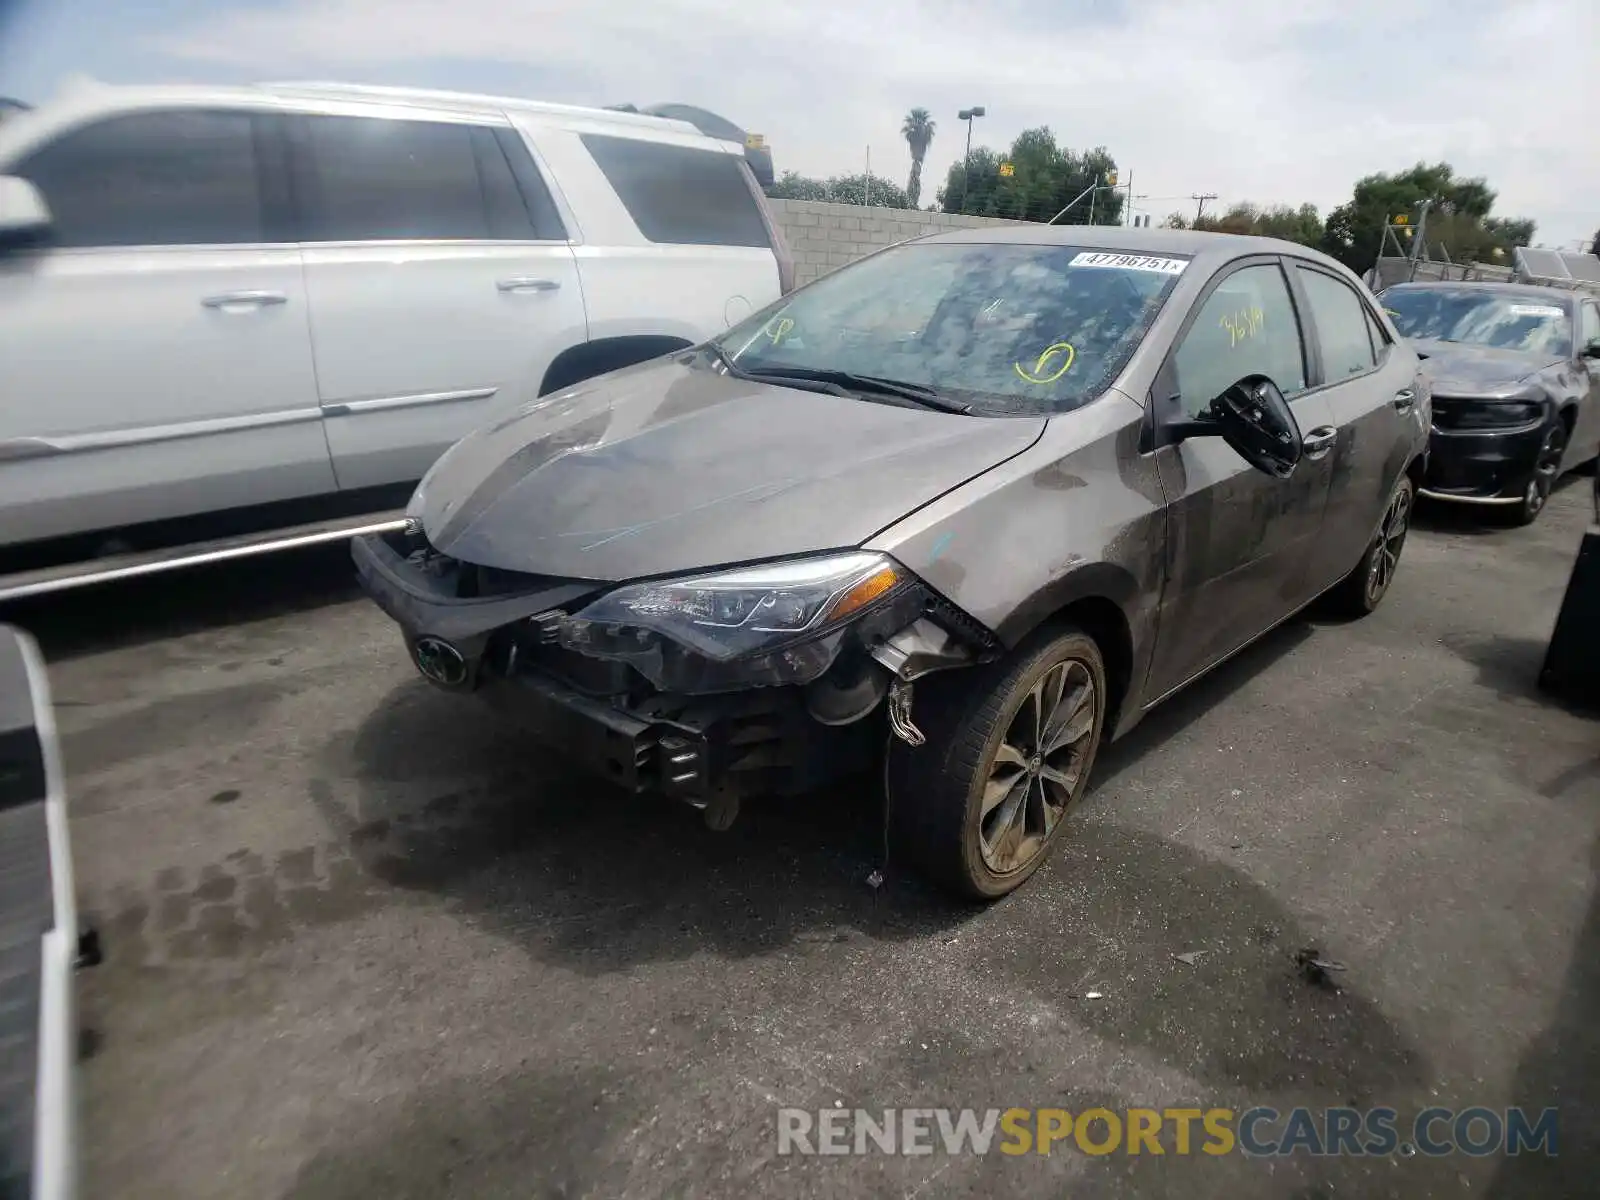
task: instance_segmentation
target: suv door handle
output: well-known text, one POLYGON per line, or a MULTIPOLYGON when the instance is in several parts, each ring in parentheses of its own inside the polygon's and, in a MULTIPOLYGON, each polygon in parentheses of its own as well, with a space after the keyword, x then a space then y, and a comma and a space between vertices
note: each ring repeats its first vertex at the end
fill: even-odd
POLYGON ((214 309, 220 309, 240 307, 263 307, 288 303, 285 293, 257 290, 246 290, 205 297, 201 302, 203 306, 214 309))
POLYGON ((1309 459, 1317 460, 1325 456, 1334 445, 1337 439, 1338 431, 1334 426, 1323 426, 1314 429, 1304 436, 1302 444, 1303 456, 1309 459))
POLYGON ((516 277, 497 281, 497 287, 500 292, 539 291, 554 291, 559 289, 560 285, 559 281, 545 278, 521 277, 516 277))
POLYGON ((1415 391, 1409 388, 1398 391, 1395 395, 1393 401, 1393 406, 1399 413, 1409 413, 1415 406, 1415 391))

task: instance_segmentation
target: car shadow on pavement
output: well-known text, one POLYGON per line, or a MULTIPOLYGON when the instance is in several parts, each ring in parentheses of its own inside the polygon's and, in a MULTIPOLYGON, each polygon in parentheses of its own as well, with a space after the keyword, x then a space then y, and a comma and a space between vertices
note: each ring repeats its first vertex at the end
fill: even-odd
MULTIPOLYGON (((1528 1153, 1503 1159, 1485 1193, 1493 1200, 1536 1200, 1593 1195, 1600 1172, 1600 1022, 1595 1021, 1600 1009, 1600 892, 1592 895, 1587 917, 1575 943, 1552 1022, 1524 1051, 1510 1091, 1508 1104, 1521 1107, 1534 1121, 1544 1108, 1558 1108, 1558 1155, 1528 1153)), ((1591 864, 1600 871, 1600 842, 1594 843, 1591 864)))
MULTIPOLYGON (((1142 1044, 1202 1079, 1259 1090, 1311 1085, 1345 1099, 1422 1081, 1427 1067, 1405 1037, 1355 989, 1318 988, 1299 975, 1292 956, 1312 936, 1270 892, 1235 867, 1154 835, 1090 817, 1071 830, 1044 873, 1010 899, 991 909, 949 901, 891 862, 886 884, 874 887, 868 877, 884 865, 880 795, 874 779, 860 778, 824 794, 755 803, 726 834, 709 832, 692 809, 582 779, 473 706, 417 681, 396 687, 354 736, 330 743, 314 800, 361 870, 380 885, 443 895, 461 916, 522 945, 532 956, 595 976, 708 952, 736 961, 782 952, 799 942, 826 947, 859 939, 968 941, 961 931, 985 920, 1005 923, 1010 953, 994 966, 1059 1003, 1097 971, 1137 978, 1143 999, 1124 998, 1084 1014, 1105 1037, 1142 1044), (1197 968, 1173 964, 1171 954, 1210 947, 1216 957, 1197 968), (1075 930, 1066 956, 1056 930, 1075 930)), ((1145 753, 1310 635, 1311 627, 1300 621, 1283 627, 1182 697, 1122 754, 1145 753)))
MULTIPOLYGON (((396 687, 350 738, 329 743, 325 774, 313 799, 366 871, 391 886, 444 893, 496 890, 519 922, 542 927, 550 952, 597 972, 624 968, 638 960, 681 958, 710 947, 732 958, 765 953, 798 939, 849 936, 847 929, 878 939, 911 938, 958 926, 985 909, 946 898, 886 855, 881 784, 864 774, 803 798, 754 798, 728 832, 710 832, 694 809, 663 798, 631 795, 561 764, 559 757, 494 719, 477 705, 414 680, 396 687)), ((1109 751, 1097 774, 1104 782, 1311 635, 1312 626, 1296 618, 1175 698, 1109 751)))
MULTIPOLYGON (((1319 944, 1316 934, 1269 890, 1236 865, 1109 818, 1083 820, 1058 847, 1039 893, 1019 893, 1017 907, 1038 911, 1006 914, 1007 925, 1039 933, 1014 935, 1026 945, 1013 972, 1044 993, 1099 991, 1098 1001, 1080 1000, 1072 1016, 1108 1044, 1138 1047, 1208 1087, 1255 1098, 1290 1096, 1303 1103, 1369 1104, 1409 1095, 1432 1079, 1432 1067, 1418 1046, 1365 994, 1359 959, 1338 976, 1308 974, 1296 960, 1301 949, 1319 944), (1069 966, 1063 962, 1056 930, 1071 930, 1074 943, 1089 951, 1069 966)), ((1339 947, 1323 947, 1328 958, 1340 957, 1339 947)))
POLYGON ((0 605, 0 620, 28 630, 38 641, 48 661, 55 662, 139 644, 303 612, 355 598, 360 594, 348 546, 342 543, 89 587, 0 605))
POLYGON ((1129 733, 1101 750, 1094 768, 1091 794, 1117 778, 1121 773, 1179 733, 1205 713, 1220 704, 1311 638, 1318 628, 1314 605, 1273 629, 1148 713, 1129 733))
POLYGON ((641 960, 681 959, 708 949, 733 959, 767 953, 799 940, 845 941, 856 933, 883 940, 914 937, 950 927, 982 910, 946 900, 907 876, 875 888, 868 879, 882 864, 882 802, 871 778, 855 778, 834 789, 791 800, 754 799, 727 833, 710 832, 695 809, 663 798, 632 795, 566 768, 555 755, 489 717, 479 706, 418 681, 396 687, 354 736, 329 744, 328 771, 316 802, 366 872, 395 887, 444 893, 534 932, 545 953, 596 973, 626 968, 641 960))
POLYGON ((1437 533, 1482 536, 1508 533, 1514 528, 1495 507, 1434 500, 1420 496, 1413 510, 1411 521, 1412 528, 1437 533))

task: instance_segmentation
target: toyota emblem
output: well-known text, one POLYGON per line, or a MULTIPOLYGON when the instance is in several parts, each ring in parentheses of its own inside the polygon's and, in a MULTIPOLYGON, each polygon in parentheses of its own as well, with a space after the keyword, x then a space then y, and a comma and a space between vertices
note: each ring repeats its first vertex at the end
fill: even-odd
POLYGON ((413 643, 413 656, 420 673, 429 680, 444 687, 457 688, 465 684, 468 677, 468 668, 466 660, 459 650, 448 642, 433 636, 423 636, 413 643))

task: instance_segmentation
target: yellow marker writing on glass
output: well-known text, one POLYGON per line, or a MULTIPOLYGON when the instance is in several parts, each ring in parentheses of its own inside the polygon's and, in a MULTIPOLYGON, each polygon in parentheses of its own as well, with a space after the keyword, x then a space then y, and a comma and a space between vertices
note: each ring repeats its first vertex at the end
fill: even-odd
POLYGON ((793 328, 794 324, 792 319, 784 317, 769 323, 766 331, 774 348, 780 344, 793 328))
POLYGON ((1048 384, 1060 379, 1071 367, 1075 359, 1075 349, 1070 343, 1058 342, 1047 347, 1039 356, 1031 369, 1026 369, 1019 363, 1014 362, 1013 366, 1018 376, 1028 382, 1038 384, 1048 384), (1060 365, 1054 369, 1052 373, 1046 374, 1053 359, 1060 357, 1060 365))
POLYGON ((1242 341, 1255 336, 1264 328, 1264 311, 1258 307, 1242 308, 1236 313, 1223 315, 1218 323, 1230 332, 1230 348, 1242 341))

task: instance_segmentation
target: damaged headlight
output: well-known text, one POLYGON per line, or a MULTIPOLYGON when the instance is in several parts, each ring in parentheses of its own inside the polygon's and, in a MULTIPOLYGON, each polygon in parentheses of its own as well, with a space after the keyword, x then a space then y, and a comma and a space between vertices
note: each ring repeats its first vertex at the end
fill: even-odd
POLYGON ((628 662, 665 691, 712 691, 767 684, 806 683, 824 673, 844 647, 846 630, 862 621, 898 630, 919 612, 922 596, 914 578, 886 555, 854 552, 684 578, 625 586, 607 594, 562 623, 561 642, 572 650, 628 662))

